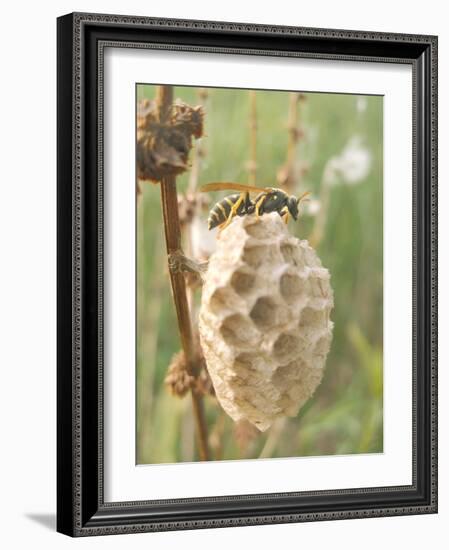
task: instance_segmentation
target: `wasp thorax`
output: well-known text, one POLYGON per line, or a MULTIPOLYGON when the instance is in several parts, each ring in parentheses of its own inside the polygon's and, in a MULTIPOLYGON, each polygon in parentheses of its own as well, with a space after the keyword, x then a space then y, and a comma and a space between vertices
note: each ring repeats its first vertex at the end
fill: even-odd
POLYGON ((199 321, 201 343, 208 370, 218 399, 223 408, 235 421, 247 420, 264 432, 277 418, 296 415, 304 403, 311 397, 321 380, 332 337, 332 322, 328 319, 334 302, 328 269, 323 268, 315 252, 306 241, 301 241, 290 235, 286 226, 276 212, 258 218, 251 216, 236 218, 222 231, 217 240, 217 248, 210 259, 204 283, 199 321))

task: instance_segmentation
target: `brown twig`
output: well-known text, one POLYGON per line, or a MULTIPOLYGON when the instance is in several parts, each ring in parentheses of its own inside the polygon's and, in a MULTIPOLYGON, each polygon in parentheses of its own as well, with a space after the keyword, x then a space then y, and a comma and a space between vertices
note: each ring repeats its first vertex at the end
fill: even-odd
MULTIPOLYGON (((199 375, 197 363, 197 353, 193 336, 184 276, 181 271, 170 269, 170 278, 177 316, 181 343, 187 363, 188 373, 195 377, 199 375)), ((178 209, 178 200, 175 175, 162 178, 160 186, 167 253, 169 256, 181 252, 181 234, 178 209)), ((210 456, 208 446, 207 424, 205 418, 203 396, 192 389, 191 393, 194 417, 196 422, 198 447, 201 460, 209 460, 210 456)), ((160 122, 164 124, 168 120, 173 99, 173 86, 157 86, 156 98, 160 122)))
POLYGON ((216 421, 216 422, 211 431, 210 438, 210 443, 211 449, 214 454, 215 460, 223 460, 223 439, 225 427, 226 419, 226 415, 221 410, 216 421))
POLYGON ((278 418, 271 428, 269 432, 264 446, 258 458, 270 458, 276 448, 285 426, 288 420, 284 417, 282 418, 278 418))
POLYGON ((248 163, 248 183, 254 186, 256 185, 257 173, 257 116, 256 93, 253 89, 249 92, 250 104, 250 113, 249 117, 250 135, 250 159, 248 163))
MULTIPOLYGON (((199 175, 201 170, 202 161, 206 152, 200 140, 195 145, 194 149, 192 152, 192 161, 189 180, 188 187, 188 192, 193 193, 196 191, 199 179, 199 175)), ((206 101, 208 96, 207 90, 201 87, 198 91, 198 97, 199 99, 198 104, 203 107, 204 107, 206 101)))
POLYGON ((302 135, 302 131, 298 119, 299 110, 298 105, 299 101, 305 96, 296 92, 290 92, 289 97, 288 122, 287 121, 288 137, 286 161, 279 169, 277 173, 277 179, 279 186, 289 192, 293 191, 297 185, 300 174, 300 170, 298 166, 297 155, 297 147, 302 135))
POLYGON ((295 92, 289 93, 289 103, 288 126, 288 135, 289 135, 287 151, 287 162, 289 165, 293 165, 295 161, 296 153, 296 149, 298 141, 299 136, 298 119, 298 108, 299 94, 295 92))
MULTIPOLYGON (((203 203, 201 193, 198 192, 198 186, 200 174, 205 153, 205 149, 201 141, 198 139, 192 152, 192 160, 187 191, 185 199, 193 201, 193 215, 186 227, 185 236, 186 254, 191 257, 193 252, 192 223, 200 210, 201 211, 203 203)), ((187 292, 188 301, 191 312, 192 318, 195 318, 194 290, 191 285, 188 285, 187 292)), ((198 97, 198 105, 204 108, 208 95, 208 91, 204 88, 199 88, 197 93, 198 97)))
POLYGON ((322 240, 324 235, 330 203, 330 193, 332 188, 322 180, 320 186, 319 196, 320 208, 316 217, 314 223, 311 233, 308 239, 311 246, 315 248, 318 247, 322 240))

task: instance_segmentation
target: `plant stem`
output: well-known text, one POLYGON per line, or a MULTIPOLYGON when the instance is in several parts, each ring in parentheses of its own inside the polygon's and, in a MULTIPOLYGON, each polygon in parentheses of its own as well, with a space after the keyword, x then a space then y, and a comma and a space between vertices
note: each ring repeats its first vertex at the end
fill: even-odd
POLYGON ((287 420, 284 416, 283 418, 278 418, 270 430, 264 446, 258 458, 270 458, 275 450, 280 437, 287 422, 287 420))
MULTIPOLYGON (((192 152, 192 159, 186 196, 187 200, 193 200, 195 205, 195 211, 193 217, 186 226, 185 236, 186 256, 193 257, 193 248, 192 225, 198 213, 202 207, 201 198, 197 188, 198 186, 201 169, 205 151, 201 140, 197 140, 192 152)), ((191 285, 187 289, 187 296, 192 318, 196 319, 196 314, 194 298, 194 291, 191 285)), ((208 94, 207 89, 201 88, 198 91, 198 104, 204 107, 208 94)))
POLYGON ((296 151, 298 139, 298 98, 299 94, 296 92, 291 92, 289 95, 289 103, 288 126, 288 131, 289 139, 288 137, 287 156, 287 165, 292 168, 294 167, 296 156, 296 151))
POLYGON ((331 190, 330 185, 325 182, 323 177, 322 178, 319 197, 320 205, 320 209, 317 214, 312 231, 308 239, 310 244, 314 248, 318 247, 322 240, 324 235, 330 202, 330 194, 331 190))
POLYGON ((297 147, 300 137, 300 129, 298 119, 299 108, 298 104, 300 96, 299 92, 291 92, 289 95, 289 102, 287 128, 288 132, 287 154, 285 164, 278 170, 277 177, 278 182, 283 189, 290 193, 294 191, 299 181, 299 173, 297 157, 297 147))
MULTIPOLYGON (((188 193, 195 193, 197 189, 202 162, 202 160, 204 157, 204 148, 200 139, 196 144, 192 152, 192 160, 190 173, 188 187, 188 193)), ((208 94, 207 90, 203 88, 198 90, 198 105, 204 106, 207 98, 208 94)))
POLYGON ((250 102, 250 118, 249 122, 250 128, 250 159, 248 165, 248 183, 254 186, 256 185, 257 173, 257 114, 256 93, 253 89, 249 92, 250 102))
MULTIPOLYGON (((170 278, 175 305, 182 348, 184 353, 189 374, 196 377, 200 374, 197 363, 197 354, 193 336, 184 275, 178 270, 170 269, 170 278)), ((181 250, 181 232, 179 219, 176 177, 169 176, 162 179, 160 185, 167 254, 173 254, 181 250)), ((207 425, 205 419, 203 399, 202 395, 192 389, 191 393, 192 397, 193 411, 196 424, 199 455, 201 460, 209 460, 207 425)), ((156 94, 160 122, 165 124, 168 120, 171 106, 173 102, 173 86, 158 86, 156 94)))

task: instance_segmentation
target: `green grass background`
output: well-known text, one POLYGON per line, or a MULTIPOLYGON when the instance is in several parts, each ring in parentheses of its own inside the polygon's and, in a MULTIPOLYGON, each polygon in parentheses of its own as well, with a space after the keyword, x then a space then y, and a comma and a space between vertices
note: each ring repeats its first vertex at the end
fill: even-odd
MULTIPOLYGON (((309 168, 298 191, 309 190, 318 198, 324 166, 329 158, 339 153, 352 136, 360 136, 372 154, 372 165, 368 177, 356 185, 336 185, 332 187, 324 237, 317 250, 323 264, 330 270, 335 302, 331 317, 334 322, 334 335, 323 381, 313 397, 302 409, 298 415, 254 438, 243 449, 236 438, 234 423, 222 410, 214 398, 204 399, 212 449, 220 459, 256 458, 260 456, 280 457, 383 452, 382 366, 383 266, 382 193, 383 105, 381 96, 364 96, 366 108, 362 113, 357 108, 357 95, 309 93, 299 107, 299 120, 305 134, 297 149, 298 160, 307 162, 309 168)), ((190 396, 180 399, 171 395, 163 384, 170 358, 180 347, 175 313, 167 274, 159 187, 144 182, 137 208, 137 373, 136 384, 137 406, 137 464, 193 461, 197 459, 190 396)), ((211 181, 247 181, 246 163, 249 157, 249 94, 246 90, 209 89, 203 143, 207 153, 200 177, 200 183, 211 181)), ((257 117, 258 185, 276 185, 276 171, 285 162, 287 143, 288 92, 257 91, 257 117)), ((290 222, 289 230, 301 238, 307 238, 313 226, 313 218, 305 215, 298 223, 290 222)), ((198 104, 197 88, 175 87, 174 96, 192 105, 198 104)), ((137 99, 154 97, 155 87, 151 85, 138 85, 137 99)), ((185 189, 189 174, 178 177, 179 190, 185 189)))

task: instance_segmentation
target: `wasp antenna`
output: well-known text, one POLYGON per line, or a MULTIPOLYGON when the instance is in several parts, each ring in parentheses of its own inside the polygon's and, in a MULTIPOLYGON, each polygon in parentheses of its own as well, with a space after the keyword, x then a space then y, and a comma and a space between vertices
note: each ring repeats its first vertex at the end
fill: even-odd
POLYGON ((308 191, 307 191, 300 195, 301 196, 297 199, 297 203, 298 205, 304 200, 311 200, 306 198, 306 197, 312 193, 308 191))
POLYGON ((202 185, 200 188, 201 192, 215 191, 226 190, 234 190, 246 192, 258 192, 258 193, 269 190, 269 188, 263 188, 239 183, 235 182, 213 182, 202 185))

